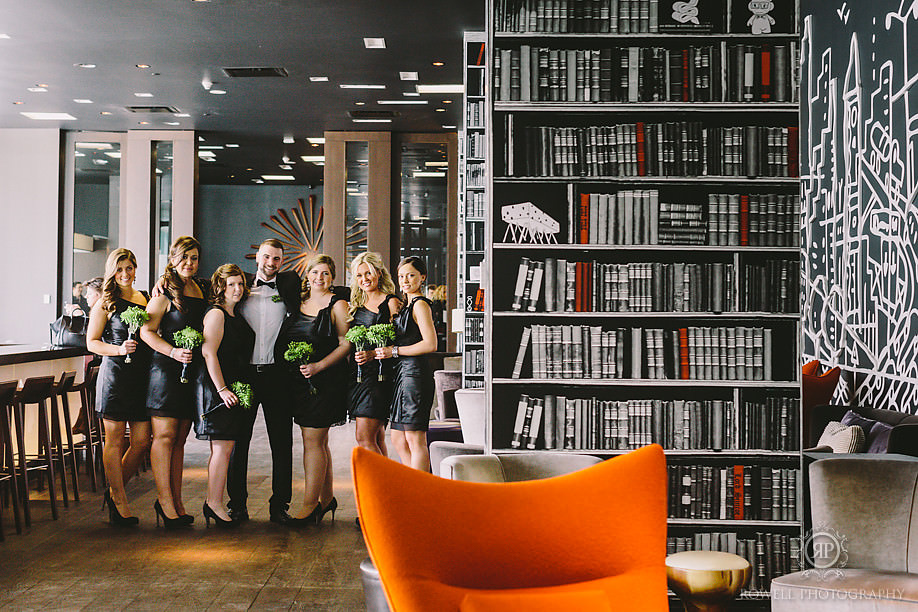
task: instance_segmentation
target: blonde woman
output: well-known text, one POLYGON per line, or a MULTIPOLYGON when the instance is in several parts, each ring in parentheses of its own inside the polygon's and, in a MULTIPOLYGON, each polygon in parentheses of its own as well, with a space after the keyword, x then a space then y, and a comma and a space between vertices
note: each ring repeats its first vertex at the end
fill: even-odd
POLYGON ((331 452, 328 446, 328 433, 331 426, 344 423, 346 415, 347 372, 345 360, 352 347, 345 337, 347 330, 347 302, 334 293, 335 263, 329 255, 316 255, 307 265, 299 311, 291 314, 282 325, 276 346, 275 363, 285 363, 283 355, 290 342, 301 341, 312 344, 313 352, 309 363, 288 366, 290 388, 289 392, 292 397, 294 421, 300 425, 304 448, 303 455, 305 478, 303 510, 287 522, 293 526, 316 524, 330 511, 333 519, 337 504, 333 491, 331 452))
POLYGON ((167 529, 191 525, 193 517, 185 513, 181 492, 185 441, 196 413, 194 384, 179 382, 183 364, 194 364, 189 373, 189 380, 194 380, 202 360, 193 360, 193 350, 173 346, 173 334, 187 326, 199 331, 203 330, 203 317, 207 304, 203 291, 194 278, 199 266, 200 244, 191 236, 181 236, 172 243, 163 279, 164 293, 150 300, 147 309, 150 319, 141 330, 141 338, 155 351, 152 356, 147 404, 152 418, 153 440, 151 451, 151 462, 158 498, 154 504, 158 524, 161 518, 167 529))
POLYGON ((125 491, 125 484, 136 472, 141 460, 150 447, 150 419, 146 407, 147 386, 149 369, 149 348, 130 335, 128 326, 120 317, 130 307, 147 308, 147 295, 133 288, 137 265, 135 255, 128 249, 118 248, 108 256, 101 285, 101 297, 95 300, 91 308, 87 337, 87 349, 102 357, 96 388, 96 409, 101 416, 105 432, 105 440, 102 457, 106 478, 109 484, 104 496, 104 505, 108 507, 110 523, 117 526, 136 526, 139 520, 130 510, 125 491), (130 441, 128 447, 124 449, 126 427, 130 424, 130 441), (124 360, 130 354, 131 362, 124 360))
MULTIPOLYGON (((355 351, 354 358, 361 375, 360 382, 355 383, 349 394, 350 415, 356 419, 356 440, 359 446, 387 457, 385 427, 389 417, 392 394, 393 371, 391 360, 384 361, 376 360, 373 348, 369 350, 355 351), (380 371, 384 376, 384 381, 379 380, 380 371)), ((351 327, 361 325, 367 327, 380 323, 391 323, 394 315, 400 310, 401 302, 395 294, 395 285, 379 254, 374 252, 366 252, 355 257, 351 264, 351 294, 349 317, 351 327)))

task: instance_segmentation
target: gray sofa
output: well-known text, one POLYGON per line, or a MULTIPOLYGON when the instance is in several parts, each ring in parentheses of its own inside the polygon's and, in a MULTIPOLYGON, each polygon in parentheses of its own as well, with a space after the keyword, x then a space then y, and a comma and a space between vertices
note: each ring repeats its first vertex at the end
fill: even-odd
POLYGON ((918 461, 907 458, 886 458, 882 455, 849 457, 825 459, 810 464, 809 471, 813 532, 820 534, 813 538, 820 546, 808 548, 814 567, 807 571, 792 573, 773 580, 771 586, 772 612, 828 612, 897 610, 918 610, 918 467, 918 461))

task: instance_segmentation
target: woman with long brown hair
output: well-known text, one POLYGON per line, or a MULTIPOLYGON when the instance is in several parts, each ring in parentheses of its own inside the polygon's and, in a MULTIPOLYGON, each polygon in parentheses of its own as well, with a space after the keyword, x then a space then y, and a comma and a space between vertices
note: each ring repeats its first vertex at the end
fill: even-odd
POLYGON ((135 255, 129 249, 119 248, 110 253, 106 262, 100 298, 92 305, 87 333, 87 349, 102 357, 96 388, 96 410, 100 414, 105 432, 105 440, 102 456, 104 469, 109 486, 105 491, 104 504, 108 509, 111 524, 122 526, 136 525, 140 520, 130 512, 124 485, 136 472, 143 457, 150 447, 150 418, 146 408, 146 401, 150 351, 145 344, 132 337, 130 327, 121 317, 131 307, 146 308, 148 296, 133 288, 137 265, 135 255), (125 449, 125 431, 129 423, 130 441, 125 449))
POLYGON ((179 381, 183 364, 191 364, 188 380, 195 380, 197 367, 201 366, 201 359, 193 360, 193 350, 174 346, 174 334, 188 326, 200 332, 203 327, 203 315, 207 305, 202 288, 194 280, 199 265, 200 245, 192 236, 182 236, 173 241, 164 275, 164 294, 151 299, 146 308, 150 318, 141 330, 141 338, 155 351, 152 356, 147 404, 152 419, 153 441, 151 449, 151 462, 158 498, 154 505, 158 523, 161 518, 168 529, 190 525, 194 518, 186 513, 181 497, 184 445, 196 413, 195 402, 195 385, 179 381))
POLYGON ((346 416, 347 373, 345 360, 352 346, 345 338, 347 331, 347 302, 334 293, 335 263, 329 255, 316 255, 308 264, 304 281, 299 312, 291 314, 282 325, 276 346, 275 363, 284 363, 283 354, 291 341, 303 341, 312 344, 313 351, 310 363, 296 365, 289 368, 294 420, 301 428, 304 447, 303 455, 305 478, 303 511, 297 517, 290 519, 289 524, 297 526, 317 523, 330 511, 333 519, 338 504, 333 492, 331 453, 327 442, 330 426, 344 423, 346 416))
MULTIPOLYGON (((349 394, 350 415, 356 419, 356 440, 359 446, 387 457, 385 427, 389 417, 392 394, 393 371, 391 360, 376 360, 375 351, 371 350, 355 350, 354 358, 360 373, 360 382, 355 383, 349 394)), ((375 324, 392 322, 392 318, 399 310, 401 303, 395 293, 396 289, 390 274, 386 268, 380 254, 373 252, 363 252, 353 259, 351 265, 351 298, 348 313, 351 327, 361 325, 368 328, 375 324)))
POLYGON ((243 317, 236 312, 236 306, 248 293, 243 271, 236 264, 224 264, 215 271, 211 280, 211 307, 204 315, 202 352, 207 368, 200 368, 197 383, 197 418, 195 424, 197 438, 210 441, 211 455, 208 464, 208 487, 202 511, 208 526, 212 518, 220 528, 235 526, 223 505, 229 462, 244 419, 243 410, 255 410, 254 404, 244 407, 232 387, 233 383, 248 383, 249 366, 255 342, 255 333, 243 317))

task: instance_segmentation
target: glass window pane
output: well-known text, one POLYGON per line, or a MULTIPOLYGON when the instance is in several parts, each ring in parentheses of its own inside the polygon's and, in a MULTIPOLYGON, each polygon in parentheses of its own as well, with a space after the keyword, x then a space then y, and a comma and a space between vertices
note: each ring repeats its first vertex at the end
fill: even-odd
POLYGON ((153 278, 158 278, 164 273, 168 258, 169 247, 173 238, 172 231, 173 143, 169 141, 156 141, 154 145, 155 175, 153 180, 154 186, 154 214, 153 219, 157 220, 153 228, 154 261, 155 274, 153 278))
POLYGON ((350 278, 349 263, 356 255, 367 250, 368 246, 368 193, 369 171, 369 142, 348 141, 345 146, 346 175, 345 238, 345 250, 346 262, 343 262, 346 271, 345 278, 345 283, 350 285, 350 278))

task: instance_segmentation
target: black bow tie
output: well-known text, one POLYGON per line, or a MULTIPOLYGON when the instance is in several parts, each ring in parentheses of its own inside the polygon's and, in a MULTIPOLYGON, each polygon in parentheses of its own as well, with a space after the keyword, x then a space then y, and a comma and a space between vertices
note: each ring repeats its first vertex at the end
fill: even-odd
POLYGON ((277 288, 276 287, 276 282, 274 281, 265 281, 261 279, 257 279, 256 282, 256 287, 265 285, 273 289, 277 288))

